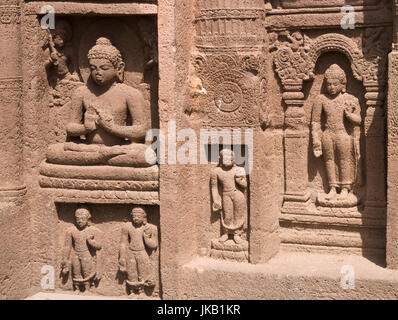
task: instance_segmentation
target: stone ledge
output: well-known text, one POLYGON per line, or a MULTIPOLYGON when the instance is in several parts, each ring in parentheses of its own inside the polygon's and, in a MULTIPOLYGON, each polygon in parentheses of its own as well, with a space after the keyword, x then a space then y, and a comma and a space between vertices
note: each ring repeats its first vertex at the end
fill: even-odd
POLYGON ((41 15, 41 8, 46 5, 51 5, 54 9, 56 14, 66 15, 65 14, 71 15, 73 14, 82 15, 153 15, 157 15, 158 7, 156 3, 118 3, 115 7, 115 3, 90 3, 68 2, 49 2, 40 1, 36 2, 32 2, 25 4, 25 14, 30 15, 41 15))
POLYGON ((181 296, 190 297, 190 299, 217 299, 221 297, 225 299, 342 299, 398 299, 398 271, 385 269, 363 257, 351 255, 341 255, 281 252, 266 264, 256 265, 224 261, 220 261, 205 257, 196 258, 183 266, 181 279, 179 281, 179 291, 181 296), (355 273, 355 289, 344 290, 341 286, 341 268, 348 265, 353 266, 355 273))

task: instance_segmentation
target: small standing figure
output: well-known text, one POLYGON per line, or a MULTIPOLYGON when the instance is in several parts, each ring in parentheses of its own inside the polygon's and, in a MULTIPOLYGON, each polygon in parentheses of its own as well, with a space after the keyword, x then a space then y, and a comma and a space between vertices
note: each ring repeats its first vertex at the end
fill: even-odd
POLYGON ((69 47, 66 46, 66 43, 72 39, 72 27, 67 21, 63 20, 57 20, 56 28, 49 31, 48 47, 45 51, 46 56, 48 57, 45 63, 45 67, 48 69, 53 69, 58 81, 65 79, 66 80, 70 80, 79 81, 79 78, 75 75, 71 74, 74 72, 74 67, 72 61, 72 53, 69 47))
POLYGON ((247 203, 245 193, 247 186, 247 180, 244 168, 239 167, 235 164, 233 151, 229 149, 223 149, 220 153, 220 166, 214 169, 211 176, 211 190, 213 202, 212 209, 216 212, 220 212, 221 219, 222 233, 220 238, 212 242, 212 256, 220 257, 220 255, 214 251, 225 251, 221 254, 225 259, 236 260, 245 260, 238 257, 234 258, 234 253, 247 251, 247 240, 242 238, 247 221, 247 203), (221 196, 219 192, 219 186, 221 190, 221 196))
POLYGON ((352 95, 346 93, 346 86, 347 80, 345 72, 338 65, 334 64, 329 67, 325 73, 326 94, 319 95, 316 100, 313 107, 312 122, 312 132, 313 150, 315 157, 319 157, 323 156, 325 164, 330 193, 318 195, 318 201, 321 205, 330 206, 353 206, 357 204, 358 200, 356 196, 352 193, 353 184, 359 177, 360 143, 359 145, 360 133, 360 128, 362 121, 360 111, 361 111, 358 99, 352 95), (322 132, 321 119, 324 113, 325 121, 325 128, 322 132))
POLYGON ((78 76, 75 72, 76 68, 72 58, 73 54, 71 48, 67 44, 72 38, 72 27, 68 21, 59 19, 56 24, 56 28, 48 31, 48 43, 44 53, 46 57, 45 66, 48 72, 50 85, 52 86, 52 99, 49 106, 57 106, 61 107, 67 103, 70 102, 72 91, 79 86, 82 85, 78 76))
POLYGON ((69 266, 72 265, 73 288, 80 291, 89 292, 95 281, 99 281, 101 277, 98 271, 99 270, 98 255, 97 251, 101 250, 102 246, 101 241, 102 235, 102 231, 95 227, 90 225, 91 219, 91 215, 87 206, 80 206, 75 212, 75 216, 76 226, 71 227, 67 232, 65 240, 63 261, 61 266, 63 275, 66 276, 69 272, 69 266), (72 250, 73 248, 74 254, 72 255, 72 250))
POLYGON ((119 261, 119 270, 124 273, 127 273, 127 289, 131 297, 135 295, 140 296, 145 288, 150 289, 145 291, 148 292, 155 287, 155 273, 154 266, 151 259, 155 251, 158 247, 158 230, 156 226, 147 222, 147 215, 144 209, 138 206, 131 211, 132 222, 128 222, 123 226, 120 246, 119 261))

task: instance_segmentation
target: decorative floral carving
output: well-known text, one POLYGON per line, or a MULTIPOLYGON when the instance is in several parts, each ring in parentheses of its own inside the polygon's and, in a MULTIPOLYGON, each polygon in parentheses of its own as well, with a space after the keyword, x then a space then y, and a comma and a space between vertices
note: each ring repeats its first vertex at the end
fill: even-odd
POLYGON ((310 80, 313 76, 313 68, 309 53, 310 51, 311 40, 298 31, 293 33, 283 32, 278 35, 274 34, 270 36, 272 41, 270 48, 271 51, 277 48, 274 58, 275 70, 282 81, 295 80, 310 80), (279 41, 283 36, 287 41, 279 41))
POLYGON ((375 33, 373 27, 372 32, 365 30, 363 34, 362 49, 351 39, 343 35, 335 33, 324 34, 314 39, 312 39, 298 31, 291 33, 285 31, 278 34, 270 34, 270 51, 276 50, 274 57, 275 70, 282 81, 292 81, 309 80, 313 78, 315 66, 319 56, 328 51, 339 51, 346 55, 351 62, 353 73, 355 78, 365 83, 372 82, 377 82, 382 85, 386 82, 387 45, 388 41, 386 38, 389 33, 383 28, 377 28, 375 33))
POLYGON ((194 59, 194 65, 196 69, 197 75, 201 80, 207 94, 199 96, 199 104, 208 117, 210 125, 228 126, 242 124, 249 126, 255 125, 256 115, 257 101, 259 96, 258 74, 261 68, 261 62, 256 56, 239 56, 235 57, 227 55, 210 56, 206 57, 199 55, 194 59))
POLYGON ((0 6, 0 24, 20 24, 20 12, 21 8, 18 6, 0 6))

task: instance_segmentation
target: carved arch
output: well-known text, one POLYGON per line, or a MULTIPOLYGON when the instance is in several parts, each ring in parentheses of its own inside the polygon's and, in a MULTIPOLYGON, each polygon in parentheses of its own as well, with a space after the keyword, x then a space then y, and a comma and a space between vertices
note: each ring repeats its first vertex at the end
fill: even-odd
MULTIPOLYGON (((285 33, 280 35, 285 35, 289 41, 279 41, 279 36, 276 37, 274 43, 270 48, 271 50, 277 48, 274 57, 275 70, 283 84, 313 79, 316 62, 321 55, 326 52, 335 51, 343 53, 350 61, 354 77, 358 80, 363 82, 365 86, 372 83, 382 85, 385 83, 386 56, 375 55, 365 58, 363 51, 353 40, 343 35, 336 33, 328 33, 312 39, 298 31, 289 34, 285 33)), ((381 39, 373 39, 366 46, 377 46, 377 42, 381 39)))
POLYGON ((321 55, 327 52, 335 51, 339 52, 343 54, 349 59, 354 76, 357 80, 362 81, 363 77, 360 72, 360 68, 358 68, 357 63, 360 58, 361 54, 359 49, 357 45, 354 41, 347 37, 343 35, 335 33, 331 33, 320 36, 314 40, 310 48, 309 54, 311 58, 312 64, 311 69, 311 73, 314 72, 317 61, 321 55))

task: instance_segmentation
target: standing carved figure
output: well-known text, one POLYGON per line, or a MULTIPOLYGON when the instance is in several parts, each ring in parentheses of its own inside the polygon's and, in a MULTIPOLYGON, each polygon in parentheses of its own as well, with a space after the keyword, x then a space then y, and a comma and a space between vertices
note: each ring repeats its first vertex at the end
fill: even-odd
POLYGON ((360 113, 360 107, 358 99, 352 95, 346 93, 346 86, 347 80, 345 72, 338 65, 334 64, 328 68, 325 74, 326 94, 322 94, 317 97, 313 107, 312 120, 312 131, 313 151, 315 156, 319 157, 323 156, 325 164, 329 188, 329 194, 318 195, 318 203, 332 205, 339 202, 351 205, 356 205, 357 199, 352 192, 353 185, 358 177, 360 152, 359 148, 360 128, 362 121, 360 113), (324 115, 325 123, 323 132, 321 122, 322 114, 324 115))
POLYGON ((57 20, 56 29, 49 30, 48 35, 47 47, 44 52, 46 59, 45 66, 49 74, 49 81, 52 87, 51 93, 52 97, 50 102, 50 106, 56 106, 61 107, 71 101, 72 91, 82 85, 78 76, 76 73, 76 67, 72 57, 73 57, 73 53, 71 47, 67 45, 72 38, 72 26, 68 21, 61 19, 57 20))
POLYGON ((63 79, 70 80, 79 81, 79 78, 74 73, 75 66, 74 66, 72 58, 72 52, 70 48, 66 44, 71 40, 72 36, 72 27, 67 21, 63 20, 57 20, 56 28, 49 31, 48 40, 48 46, 45 52, 47 59, 45 63, 45 67, 49 69, 53 69, 58 81, 63 79))
POLYGON ((245 191, 247 188, 247 181, 244 169, 235 165, 233 151, 229 149, 223 149, 220 153, 220 166, 214 169, 211 176, 211 187, 213 202, 213 210, 220 212, 221 216, 222 231, 222 235, 218 242, 226 242, 231 236, 237 245, 246 241, 240 238, 247 220, 247 205, 245 195, 245 191), (219 189, 219 185, 222 191, 220 196, 219 189))
POLYGON ((80 206, 75 212, 76 226, 71 227, 67 232, 65 240, 63 261, 61 266, 63 275, 67 275, 69 272, 69 266, 72 265, 72 270, 73 286, 74 290, 83 291, 83 286, 85 292, 89 292, 95 280, 100 280, 100 275, 98 271, 98 256, 97 251, 101 250, 102 246, 101 241, 102 235, 102 231, 95 227, 90 225, 91 214, 88 208, 84 206, 80 206), (72 248, 74 252, 72 256, 72 248))
POLYGON ((141 295, 144 288, 153 288, 155 285, 155 271, 151 258, 154 252, 158 247, 158 231, 156 226, 147 222, 147 215, 145 211, 142 207, 135 207, 131 212, 132 221, 125 224, 122 229, 122 233, 120 245, 119 262, 119 268, 121 272, 127 273, 127 288, 130 295, 141 295))

